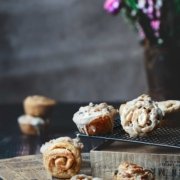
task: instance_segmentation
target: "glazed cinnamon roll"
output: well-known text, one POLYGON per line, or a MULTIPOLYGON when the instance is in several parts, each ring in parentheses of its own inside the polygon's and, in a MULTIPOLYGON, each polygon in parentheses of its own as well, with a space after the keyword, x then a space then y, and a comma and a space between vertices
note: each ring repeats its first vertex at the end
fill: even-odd
POLYGON ((100 135, 108 133, 111 133, 113 130, 114 124, 114 120, 118 112, 114 107, 105 103, 96 104, 90 103, 89 105, 82 107, 80 107, 79 111, 74 114, 73 119, 73 120, 77 126, 80 132, 89 135, 100 135))
POLYGON ((130 136, 131 137, 142 136, 146 135, 152 131, 156 128, 157 128, 163 118, 164 114, 164 112, 159 108, 158 103, 154 101, 147 95, 142 95, 137 98, 133 100, 121 105, 120 108, 119 112, 121 117, 121 124, 123 128, 130 136))
POLYGON ((119 166, 118 168, 119 169, 114 172, 113 180, 155 180, 155 178, 153 174, 150 170, 145 169, 140 166, 139 165, 126 162, 122 162, 119 166))
POLYGON ((83 144, 78 141, 78 139, 72 139, 68 137, 60 137, 62 138, 55 139, 48 142, 43 145, 40 150, 43 155, 43 163, 46 169, 53 177, 62 178, 70 178, 75 175, 79 173, 81 165, 81 149, 83 148, 83 144))
POLYGON ((170 100, 157 102, 152 100, 150 96, 144 94, 133 100, 121 105, 119 111, 121 119, 121 124, 123 128, 130 136, 130 137, 143 136, 147 135, 149 133, 158 127, 162 122, 166 114, 174 113, 175 112, 180 111, 180 101, 174 100, 170 100))

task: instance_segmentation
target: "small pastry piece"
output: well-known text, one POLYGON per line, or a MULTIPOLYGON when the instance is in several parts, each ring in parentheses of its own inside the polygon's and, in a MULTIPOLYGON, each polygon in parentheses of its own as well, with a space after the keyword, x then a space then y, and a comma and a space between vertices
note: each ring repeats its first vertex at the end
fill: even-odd
POLYGON ((56 104, 55 100, 42 96, 36 95, 32 96, 30 96, 26 97, 23 103, 24 107, 24 110, 26 114, 36 117, 39 117, 46 118, 50 116, 52 109, 55 105, 56 104))
POLYGON ((160 123, 163 118, 164 114, 162 110, 158 107, 158 103, 153 101, 152 100, 148 95, 141 95, 139 97, 120 106, 120 110, 119 111, 121 119, 121 124, 123 128, 130 136, 131 137, 144 136, 146 135, 158 127, 160 123))
POLYGON ((111 133, 113 130, 115 116, 117 115, 117 111, 114 107, 109 105, 105 103, 96 104, 90 103, 88 106, 80 107, 79 111, 74 114, 73 119, 73 120, 76 124, 80 132, 89 135, 100 135, 108 133, 111 133))
POLYGON ((62 137, 50 141, 46 143, 42 146, 40 150, 43 155, 43 163, 45 167, 45 168, 53 177, 62 178, 70 178, 75 175, 79 173, 81 165, 81 149, 83 148, 83 144, 78 141, 80 140, 76 139, 72 139, 69 137, 62 137))
POLYGON ((119 169, 114 172, 113 180, 155 180, 155 178, 153 174, 150 170, 145 169, 140 166, 139 166, 136 164, 134 164, 126 162, 122 162, 119 166, 118 168, 119 169))
POLYGON ((79 174, 74 176, 69 180, 104 180, 101 178, 95 177, 84 175, 86 174, 79 174))
POLYGON ((48 121, 44 121, 44 120, 38 117, 33 117, 29 115, 23 115, 18 118, 18 122, 20 129, 22 132, 23 133, 27 135, 40 135, 41 132, 45 130, 46 126, 48 123, 48 121))
POLYGON ((174 100, 169 100, 165 101, 157 102, 160 109, 166 114, 174 113, 175 112, 179 112, 180 110, 180 101, 174 100))

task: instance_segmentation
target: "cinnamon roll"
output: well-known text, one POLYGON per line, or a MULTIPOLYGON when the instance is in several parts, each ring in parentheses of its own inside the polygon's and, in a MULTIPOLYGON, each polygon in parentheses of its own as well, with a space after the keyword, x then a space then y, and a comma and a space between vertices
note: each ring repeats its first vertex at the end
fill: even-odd
POLYGON ((108 103, 103 103, 97 104, 89 103, 89 105, 82 107, 80 107, 79 111, 74 114, 73 119, 73 120, 77 126, 80 132, 89 135, 100 135, 108 133, 110 133, 113 131, 115 115, 116 116, 118 112, 113 106, 106 104, 108 103))
POLYGON ((81 165, 81 149, 83 148, 83 144, 78 141, 80 140, 76 139, 72 139, 69 137, 62 137, 50 141, 46 143, 42 146, 40 150, 43 155, 43 163, 45 167, 45 168, 53 177, 62 178, 70 178, 75 175, 79 173, 81 165))
POLYGON ((147 95, 141 95, 139 97, 120 106, 120 110, 119 111, 121 119, 121 124, 123 128, 130 136, 130 137, 143 136, 147 135, 149 133, 159 126, 160 123, 164 116, 164 111, 163 111, 159 108, 158 103, 154 101, 147 95))
POLYGON ((118 168, 119 169, 114 172, 113 180, 155 180, 155 178, 153 174, 150 170, 145 169, 142 167, 136 164, 126 162, 122 162, 119 166, 118 168))
POLYGON ((161 124, 163 124, 162 121, 164 118, 166 114, 174 113, 175 112, 180 111, 180 101, 176 100, 170 100, 157 102, 152 100, 150 96, 144 94, 133 100, 121 105, 119 111, 121 119, 121 124, 123 128, 130 136, 130 137, 143 136, 147 135, 149 133, 155 129, 161 124))

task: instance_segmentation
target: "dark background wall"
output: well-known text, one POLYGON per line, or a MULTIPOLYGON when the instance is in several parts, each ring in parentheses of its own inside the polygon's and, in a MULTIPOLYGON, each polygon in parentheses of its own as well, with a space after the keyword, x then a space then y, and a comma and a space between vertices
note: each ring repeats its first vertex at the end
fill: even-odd
POLYGON ((142 50, 138 43, 138 39, 137 35, 127 23, 123 20, 121 16, 113 17, 105 13, 103 9, 103 0, 32 0, 28 1, 20 0, 6 0, 1 2, 0 9, 0 103, 21 102, 24 97, 31 94, 41 94, 46 95, 61 101, 115 101, 133 98, 138 95, 145 92, 147 88, 145 75, 143 67, 143 61, 142 50))

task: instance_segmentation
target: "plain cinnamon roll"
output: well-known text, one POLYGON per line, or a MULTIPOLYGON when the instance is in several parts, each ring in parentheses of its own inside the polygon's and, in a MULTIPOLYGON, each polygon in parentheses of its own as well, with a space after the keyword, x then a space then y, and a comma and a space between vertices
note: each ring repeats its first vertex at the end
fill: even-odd
POLYGON ((45 168, 53 177, 62 178, 70 178, 75 175, 79 173, 81 165, 81 149, 83 148, 83 144, 78 141, 80 140, 76 139, 72 139, 68 137, 60 137, 62 138, 55 139, 48 142, 43 145, 40 150, 43 155, 43 161, 45 168))

